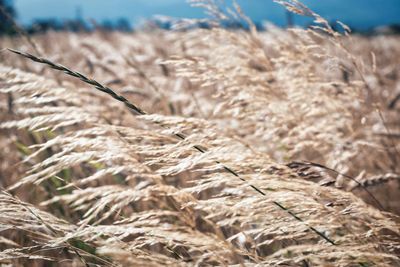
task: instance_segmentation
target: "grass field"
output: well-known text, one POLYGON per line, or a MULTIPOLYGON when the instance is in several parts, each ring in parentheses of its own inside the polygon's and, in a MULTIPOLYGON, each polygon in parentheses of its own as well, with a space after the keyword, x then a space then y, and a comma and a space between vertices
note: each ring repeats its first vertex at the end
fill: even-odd
MULTIPOLYGON (((270 26, 266 32, 230 30, 219 27, 174 31, 156 29, 126 33, 98 31, 89 33, 49 32, 38 36, 1 37, 0 71, 0 266, 227 266, 400 266, 400 64, 400 36, 377 36, 367 37, 351 34, 344 25, 341 33, 334 31, 325 20, 301 5, 282 1, 293 12, 314 17, 319 26, 311 29, 281 29, 270 26)), ((224 13, 208 5, 218 23, 224 13)), ((235 15, 247 20, 238 9, 235 15)))

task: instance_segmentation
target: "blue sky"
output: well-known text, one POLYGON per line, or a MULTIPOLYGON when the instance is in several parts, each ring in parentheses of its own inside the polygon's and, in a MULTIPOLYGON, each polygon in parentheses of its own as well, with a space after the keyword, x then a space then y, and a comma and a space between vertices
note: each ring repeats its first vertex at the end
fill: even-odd
MULTIPOLYGON (((18 14, 18 19, 21 23, 26 24, 30 22, 35 18, 58 18, 63 19, 76 17, 76 13, 78 6, 82 11, 83 17, 86 19, 92 18, 99 21, 106 19, 113 19, 121 17, 125 17, 133 24, 145 18, 149 18, 155 15, 166 15, 176 17, 204 17, 203 11, 198 8, 193 8, 188 5, 185 0, 14 0, 18 14)), ((308 6, 329 20, 338 19, 352 26, 359 28, 366 28, 393 23, 400 23, 400 0, 302 0, 308 6)), ((271 0, 237 0, 247 15, 248 15, 255 21, 268 20, 280 25, 284 25, 285 17, 284 9, 271 0)))

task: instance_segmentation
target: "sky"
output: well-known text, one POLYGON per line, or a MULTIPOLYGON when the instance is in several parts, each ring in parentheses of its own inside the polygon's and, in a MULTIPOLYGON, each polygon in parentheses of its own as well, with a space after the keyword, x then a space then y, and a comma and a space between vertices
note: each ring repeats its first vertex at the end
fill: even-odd
MULTIPOLYGON (((94 19, 97 21, 102 21, 107 19, 112 20, 123 17, 126 18, 134 25, 144 19, 149 18, 155 15, 165 15, 174 17, 197 18, 205 17, 203 10, 199 8, 194 8, 187 4, 185 0, 14 0, 19 22, 23 24, 29 24, 34 18, 52 18, 67 19, 76 18, 78 8, 84 19, 94 19)), ((321 15, 329 20, 339 20, 353 27, 360 29, 365 29, 373 27, 395 23, 400 23, 400 0, 303 0, 302 2, 321 15)), ((284 25, 286 20, 285 15, 285 10, 279 5, 270 0, 238 0, 238 2, 246 14, 256 22, 265 21, 269 21, 279 25, 284 25)), ((303 21, 295 17, 295 22, 301 22, 303 21)))

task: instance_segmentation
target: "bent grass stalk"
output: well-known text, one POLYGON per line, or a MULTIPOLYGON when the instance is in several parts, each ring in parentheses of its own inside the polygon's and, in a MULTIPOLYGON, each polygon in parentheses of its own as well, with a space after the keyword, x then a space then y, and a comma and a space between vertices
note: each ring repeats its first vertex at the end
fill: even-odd
POLYGON ((295 161, 292 162, 287 165, 290 167, 290 165, 309 166, 315 167, 326 170, 330 171, 338 175, 340 175, 354 182, 364 190, 374 201, 381 210, 385 210, 385 209, 378 199, 361 183, 354 178, 350 176, 340 172, 336 170, 323 165, 318 163, 306 161, 299 162, 295 161))

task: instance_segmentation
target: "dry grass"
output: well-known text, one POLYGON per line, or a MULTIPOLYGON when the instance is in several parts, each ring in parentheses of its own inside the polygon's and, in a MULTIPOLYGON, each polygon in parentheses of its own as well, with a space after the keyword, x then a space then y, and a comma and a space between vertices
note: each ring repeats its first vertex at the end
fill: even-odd
MULTIPOLYGON (((272 27, 265 33, 226 30, 218 27, 208 30, 138 32, 131 34, 95 32, 90 34, 50 33, 32 38, 42 55, 21 53, 35 62, 6 51, 1 52, 0 81, 1 137, 0 166, 0 264, 19 266, 95 266, 234 265, 249 266, 398 266, 400 262, 399 138, 399 67, 396 60, 400 54, 399 36, 364 37, 337 33, 320 17, 296 1, 278 1, 297 13, 315 17, 321 27, 307 30, 295 29, 283 30, 272 27)), ((217 8, 212 1, 196 1, 214 15, 214 25, 228 15, 246 19, 238 8, 234 16, 217 8)), ((20 38, 1 38, 1 46, 31 52, 32 48, 20 38)))

